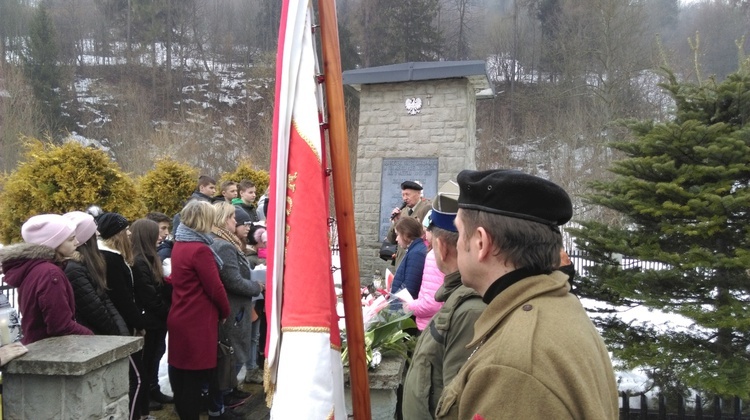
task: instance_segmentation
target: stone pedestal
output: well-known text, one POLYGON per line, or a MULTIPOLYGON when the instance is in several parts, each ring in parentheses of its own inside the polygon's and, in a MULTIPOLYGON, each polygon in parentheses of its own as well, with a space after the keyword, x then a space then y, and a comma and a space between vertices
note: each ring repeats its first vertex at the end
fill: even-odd
MULTIPOLYGON (((388 357, 383 359, 381 363, 377 368, 368 371, 368 375, 370 390, 370 397, 372 420, 392 420, 396 418, 397 396, 397 390, 403 381, 405 361, 402 357, 388 357)), ((354 413, 351 405, 351 390, 349 380, 349 373, 346 369, 345 376, 347 413, 351 416, 354 413)))
POLYGON ((65 336, 47 339, 27 345, 29 352, 20 358, 12 361, 3 368, 3 415, 5 419, 127 419, 129 398, 128 356, 142 348, 144 339, 137 337, 103 336, 65 336))

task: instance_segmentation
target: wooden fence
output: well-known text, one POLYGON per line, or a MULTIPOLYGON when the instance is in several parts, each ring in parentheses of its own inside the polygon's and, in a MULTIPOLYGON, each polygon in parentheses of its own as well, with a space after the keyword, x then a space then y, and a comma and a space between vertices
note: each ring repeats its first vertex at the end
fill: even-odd
POLYGON ((648 398, 644 394, 640 394, 638 407, 630 406, 632 397, 623 392, 621 396, 620 420, 749 420, 750 416, 742 413, 742 400, 738 397, 727 400, 715 396, 709 405, 698 394, 689 404, 682 395, 677 395, 674 401, 670 401, 670 408, 677 411, 668 413, 668 401, 664 395, 659 395, 655 404, 653 403, 649 406, 648 398))

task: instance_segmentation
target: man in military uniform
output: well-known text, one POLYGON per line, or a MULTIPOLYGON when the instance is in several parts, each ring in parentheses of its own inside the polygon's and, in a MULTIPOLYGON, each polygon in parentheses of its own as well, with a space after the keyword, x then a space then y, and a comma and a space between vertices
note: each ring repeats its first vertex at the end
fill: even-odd
MULTIPOLYGON (((395 208, 391 214, 391 225, 386 237, 388 241, 394 244, 396 243, 396 239, 395 224, 404 216, 412 217, 418 220, 421 224, 431 207, 431 202, 421 196, 422 186, 416 182, 412 181, 404 181, 401 185, 404 206, 395 208)), ((407 250, 397 247, 397 251, 395 259, 395 267, 397 269, 407 250)))
POLYGON ((463 283, 478 292, 488 306, 474 325, 474 335, 468 346, 473 352, 451 383, 445 387, 436 409, 437 419, 618 419, 617 387, 607 348, 578 299, 569 292, 568 276, 559 270, 562 239, 558 228, 572 218, 572 204, 567 192, 552 182, 514 170, 464 171, 457 176, 460 192, 455 223, 458 230, 457 259, 463 283))
POLYGON ((457 209, 457 187, 455 183, 450 182, 443 187, 434 201, 428 229, 432 232, 432 243, 438 268, 445 274, 443 285, 436 291, 435 300, 444 303, 419 337, 404 384, 402 411, 404 419, 415 420, 432 420, 443 388, 450 382, 472 353, 466 346, 473 338, 474 324, 486 306, 478 293, 462 284, 457 261, 457 243, 458 235, 454 222, 457 209), (448 191, 455 185, 455 193, 448 191))

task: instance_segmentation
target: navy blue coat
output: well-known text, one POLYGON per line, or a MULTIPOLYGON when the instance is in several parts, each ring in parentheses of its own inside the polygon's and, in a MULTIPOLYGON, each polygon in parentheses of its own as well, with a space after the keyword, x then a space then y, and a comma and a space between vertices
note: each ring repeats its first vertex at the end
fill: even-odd
POLYGON ((419 291, 421 286, 423 270, 426 256, 428 251, 426 246, 421 238, 416 238, 407 249, 404 257, 395 274, 391 290, 392 295, 405 287, 414 299, 417 299, 419 291))

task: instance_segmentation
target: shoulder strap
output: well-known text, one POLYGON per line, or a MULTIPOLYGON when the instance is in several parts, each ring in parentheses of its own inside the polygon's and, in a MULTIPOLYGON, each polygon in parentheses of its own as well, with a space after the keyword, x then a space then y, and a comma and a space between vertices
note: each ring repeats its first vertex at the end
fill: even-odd
POLYGON ((445 346, 446 342, 446 336, 452 320, 454 311, 466 301, 470 299, 482 298, 473 289, 462 287, 452 293, 446 302, 431 320, 429 325, 430 333, 435 341, 445 346))

